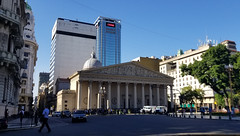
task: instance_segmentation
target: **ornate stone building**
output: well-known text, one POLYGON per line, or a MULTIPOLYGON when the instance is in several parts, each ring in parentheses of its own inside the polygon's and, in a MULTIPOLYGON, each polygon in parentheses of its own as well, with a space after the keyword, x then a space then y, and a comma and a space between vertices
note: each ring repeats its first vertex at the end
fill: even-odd
MULTIPOLYGON (((164 74, 151 70, 143 66, 136 62, 131 62, 113 65, 102 67, 96 66, 97 61, 93 58, 92 58, 86 62, 84 66, 86 66, 86 63, 91 64, 86 67, 69 77, 70 81, 70 90, 64 90, 60 91, 57 95, 57 110, 59 111, 67 109, 71 111, 75 109, 97 109, 101 108, 108 109, 132 109, 141 108, 145 105, 168 105, 167 100, 167 86, 170 86, 171 89, 173 85, 173 78, 164 74), (67 94, 72 96, 66 97, 62 96, 67 94)), ((173 109, 173 102, 171 105, 173 109)))
POLYGON ((20 70, 21 66, 20 55, 20 50, 24 44, 23 39, 23 28, 26 24, 25 13, 25 5, 24 0, 1 0, 0 3, 0 117, 4 116, 5 109, 9 109, 9 115, 16 114, 18 105, 18 99, 20 84, 20 70))
POLYGON ((33 97, 33 86, 34 88, 33 78, 34 68, 36 64, 37 58, 37 54, 38 46, 35 37, 34 32, 35 34, 34 27, 35 25, 34 18, 31 7, 26 2, 26 8, 25 13, 26 11, 27 24, 24 28, 23 36, 24 42, 24 46, 21 50, 21 61, 25 62, 25 64, 24 66, 21 70, 21 88, 19 94, 19 110, 23 109, 28 112, 30 112, 32 109, 33 97))

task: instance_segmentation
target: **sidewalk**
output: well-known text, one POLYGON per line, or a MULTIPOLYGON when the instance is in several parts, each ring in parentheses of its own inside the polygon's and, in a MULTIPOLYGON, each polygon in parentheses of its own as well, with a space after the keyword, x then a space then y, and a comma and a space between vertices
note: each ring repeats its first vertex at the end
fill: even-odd
POLYGON ((40 122, 39 121, 36 127, 34 120, 35 119, 29 118, 23 118, 22 123, 21 125, 20 121, 20 118, 15 118, 17 119, 10 119, 8 122, 8 128, 6 129, 0 129, 0 133, 2 131, 7 131, 11 130, 11 131, 24 129, 35 128, 40 126, 40 122))
MULTIPOLYGON (((210 119, 210 115, 203 115, 202 117, 200 113, 199 113, 195 114, 197 113, 192 113, 190 116, 190 113, 186 113, 182 114, 183 113, 177 113, 177 115, 176 117, 176 113, 169 113, 168 116, 182 118, 189 118, 204 119, 210 119)), ((229 116, 215 116, 213 114, 211 119, 216 120, 222 119, 223 120, 229 120, 229 116)), ((233 121, 240 121, 240 117, 238 116, 232 116, 231 119, 233 121)))

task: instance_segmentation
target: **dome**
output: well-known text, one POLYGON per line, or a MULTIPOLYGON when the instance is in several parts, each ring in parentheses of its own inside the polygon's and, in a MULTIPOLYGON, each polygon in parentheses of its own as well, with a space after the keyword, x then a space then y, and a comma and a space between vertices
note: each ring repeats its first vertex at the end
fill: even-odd
POLYGON ((87 69, 102 67, 102 63, 98 60, 97 60, 94 51, 91 55, 91 58, 89 59, 84 63, 83 70, 89 70, 87 69))

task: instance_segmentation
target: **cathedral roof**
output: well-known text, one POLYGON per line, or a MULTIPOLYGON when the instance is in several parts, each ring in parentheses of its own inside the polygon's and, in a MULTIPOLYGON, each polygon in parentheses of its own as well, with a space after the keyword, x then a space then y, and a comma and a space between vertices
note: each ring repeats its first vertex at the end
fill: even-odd
POLYGON ((89 59, 84 63, 83 70, 89 70, 89 69, 102 67, 102 63, 98 60, 97 60, 94 51, 91 55, 91 58, 89 59))

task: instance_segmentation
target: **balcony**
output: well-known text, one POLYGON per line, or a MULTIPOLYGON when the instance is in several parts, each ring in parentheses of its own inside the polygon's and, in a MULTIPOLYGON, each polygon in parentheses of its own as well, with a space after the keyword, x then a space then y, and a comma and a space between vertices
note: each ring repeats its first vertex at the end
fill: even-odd
POLYGON ((0 51, 0 62, 2 66, 5 62, 7 65, 8 67, 10 64, 17 65, 18 64, 18 60, 16 55, 10 52, 2 51, 0 51))
POLYGON ((18 25, 20 25, 20 16, 16 14, 15 13, 5 9, 0 9, 0 17, 5 18, 5 19, 10 21, 18 25))

